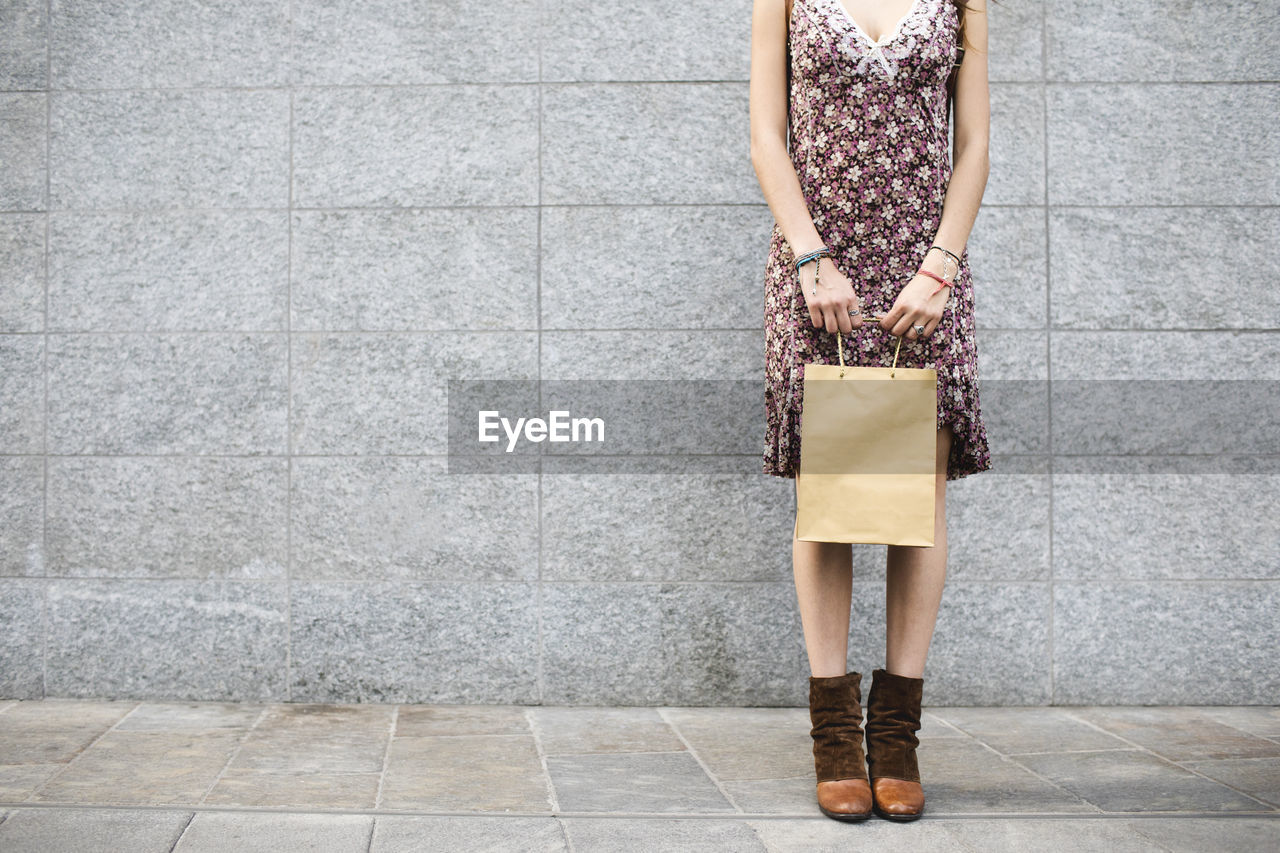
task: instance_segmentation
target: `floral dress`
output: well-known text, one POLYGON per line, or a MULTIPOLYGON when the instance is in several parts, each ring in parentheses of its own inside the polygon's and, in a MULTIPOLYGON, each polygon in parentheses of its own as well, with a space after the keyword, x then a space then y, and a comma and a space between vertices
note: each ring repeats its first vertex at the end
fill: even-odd
MULTIPOLYGON (((916 0, 897 26, 875 43, 857 24, 839 0, 794 0, 790 23, 790 153, 813 221, 836 266, 852 281, 866 315, 884 315, 923 261, 938 228, 950 174, 946 80, 958 54, 959 15, 951 0, 916 0)), ((774 222, 765 274, 766 407, 767 425, 763 466, 766 474, 794 478, 799 470, 803 364, 838 363, 836 335, 813 326, 798 282, 795 254, 774 222)), ((935 367, 938 375, 938 428, 950 425, 954 434, 945 478, 955 479, 991 468, 987 436, 979 404, 973 289, 966 249, 939 324, 929 338, 902 338, 897 364, 904 367, 935 367)), ((891 366, 897 338, 874 322, 865 322, 844 339, 845 363, 866 366, 891 366)))

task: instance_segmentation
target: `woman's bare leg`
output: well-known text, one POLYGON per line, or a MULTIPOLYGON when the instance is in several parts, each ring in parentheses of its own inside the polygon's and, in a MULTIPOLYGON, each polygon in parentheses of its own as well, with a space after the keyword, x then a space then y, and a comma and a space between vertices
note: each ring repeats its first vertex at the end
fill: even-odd
POLYGON ((816 677, 843 676, 847 671, 847 650, 850 621, 852 586, 852 553, 850 544, 801 541, 793 537, 793 570, 804 636, 812 675, 816 677))
POLYGON ((911 678, 922 678, 927 654, 934 629, 944 586, 947 564, 946 516, 945 511, 946 467, 953 436, 950 426, 938 430, 935 519, 935 544, 931 547, 907 546, 888 546, 886 577, 886 668, 890 673, 911 678))

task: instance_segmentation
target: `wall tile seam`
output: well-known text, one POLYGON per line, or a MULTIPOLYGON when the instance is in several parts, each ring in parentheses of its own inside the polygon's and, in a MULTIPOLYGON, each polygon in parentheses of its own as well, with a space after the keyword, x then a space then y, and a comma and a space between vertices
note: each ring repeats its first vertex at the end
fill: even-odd
MULTIPOLYGON (((12 581, 64 583, 202 583, 213 585, 283 586, 287 581, 283 576, 263 578, 167 575, 163 576, 51 575, 5 575, 0 578, 12 581)), ((524 587, 539 583, 535 577, 487 579, 453 578, 330 578, 293 577, 291 584, 406 587, 427 586, 524 587)), ((686 586, 731 587, 784 587, 792 583, 791 578, 781 575, 774 579, 637 579, 619 580, 544 578, 544 585, 569 587, 616 586, 647 587, 686 586)), ((1078 586, 1204 584, 1251 586, 1280 583, 1280 578, 1123 578, 1064 580, 1063 584, 1078 586)), ((1038 587, 1048 586, 1048 579, 1004 578, 958 578, 947 581, 958 585, 1038 587)), ((871 586, 883 586, 883 579, 855 574, 853 583, 871 586)))
MULTIPOLYGON (((288 26, 287 46, 289 87, 287 138, 288 156, 286 247, 286 300, 284 322, 286 333, 286 369, 285 373, 286 405, 285 427, 286 431, 285 538, 286 621, 285 632, 285 674, 284 693, 287 701, 294 698, 293 659, 292 614, 294 569, 293 516, 294 497, 293 474, 295 451, 295 427, 292 403, 294 399, 292 350, 293 346, 292 299, 294 281, 293 258, 294 228, 294 187, 295 91, 293 73, 296 63, 294 28, 293 0, 288 0, 286 7, 288 26)), ((377 796, 381 795, 382 779, 380 775, 377 796)))
MULTIPOLYGON (((543 152, 544 148, 543 119, 545 113, 543 53, 545 46, 542 39, 545 5, 543 0, 538 0, 535 15, 537 27, 536 40, 537 77, 536 156, 536 190, 535 311, 534 316, 537 341, 536 349, 539 410, 543 409, 542 389, 544 350, 542 287, 543 283, 543 152)), ((537 577, 536 598, 536 639, 534 695, 538 703, 544 702, 547 695, 545 672, 546 649, 544 639, 544 616, 546 604, 543 581, 545 569, 545 546, 544 523, 545 512, 543 472, 540 464, 536 476, 536 573, 537 577)), ((557 796, 548 776, 548 791, 553 807, 558 807, 557 796)), ((537 743, 538 752, 543 752, 540 739, 537 743)), ((542 755, 541 760, 545 769, 547 760, 542 755)), ((561 825, 562 836, 566 832, 561 825)))
MULTIPOLYGON (((233 92, 248 93, 293 91, 304 94, 309 93, 373 91, 384 92, 407 92, 458 89, 562 88, 590 88, 678 86, 703 86, 748 87, 749 77, 634 78, 608 77, 582 79, 517 79, 425 81, 387 83, 369 82, 287 82, 153 85, 74 86, 55 85, 45 88, 0 89, 0 95, 71 95, 233 92)), ((1263 77, 1222 79, 1189 78, 1185 79, 1126 77, 1072 79, 1058 76, 1024 77, 989 74, 988 85, 1006 87, 1046 85, 1060 89, 1117 87, 1216 87, 1271 86, 1280 84, 1280 78, 1263 77)))
POLYGON ((1046 634, 1047 659, 1046 663, 1047 701, 1052 702, 1057 696, 1056 677, 1055 619, 1056 609, 1054 538, 1054 470, 1052 384, 1053 362, 1052 334, 1054 330, 1052 287, 1053 274, 1051 229, 1050 166, 1051 160, 1049 115, 1049 71, 1050 63, 1049 46, 1048 3, 1040 3, 1041 76, 1040 97, 1042 160, 1041 180, 1042 188, 1042 220, 1044 235, 1045 333, 1045 379, 1050 389, 1046 402, 1046 420, 1048 461, 1047 468, 1048 501, 1046 526, 1048 590, 1046 634))
MULTIPOLYGON (((559 336, 574 334, 622 333, 763 333, 763 327, 709 326, 672 327, 668 326, 559 327, 545 326, 540 329, 536 327, 513 327, 501 329, 466 327, 436 328, 378 328, 356 329, 329 328, 279 329, 74 329, 62 328, 0 332, 0 340, 10 337, 136 336, 257 336, 272 335, 311 336, 378 336, 475 335, 484 334, 493 335, 549 333, 559 336)), ((1089 326, 1048 323, 1040 326, 989 326, 975 325, 975 330, 1004 333, 1033 333, 1051 331, 1074 333, 1124 332, 1129 333, 1212 333, 1273 334, 1280 333, 1280 327, 1262 326, 1089 326)))
MULTIPOLYGON (((0 210, 0 216, 36 216, 45 214, 61 218, 125 215, 158 218, 166 215, 268 213, 413 214, 447 211, 551 211, 659 209, 730 210, 747 209, 765 213, 767 206, 758 201, 683 202, 675 201, 655 201, 571 202, 559 201, 527 204, 510 203, 379 205, 285 206, 262 205, 244 206, 172 205, 105 207, 70 206, 31 208, 13 208, 0 210)), ((1018 201, 982 201, 981 210, 1037 210, 1047 206, 1052 210, 1215 210, 1267 211, 1280 209, 1280 204, 1272 202, 1217 202, 1207 201, 1185 202, 1090 202, 1056 201, 1045 203, 1018 201)), ((767 236, 767 228, 759 233, 767 236)))
MULTIPOLYGON (((50 298, 49 281, 50 212, 52 195, 52 95, 46 91, 44 95, 45 108, 44 149, 44 199, 42 263, 44 300, 42 321, 44 336, 42 340, 41 366, 43 386, 41 447, 44 454, 42 465, 41 524, 41 571, 47 577, 49 546, 48 536, 49 480, 48 434, 50 417, 49 394, 49 310, 50 298)), ((49 588, 46 584, 41 597, 41 675, 40 697, 48 697, 48 661, 51 608, 49 588)), ((52 84, 52 61, 46 29, 45 38, 45 90, 52 84)), ((46 0, 44 11, 46 28, 52 17, 52 0, 46 0)))

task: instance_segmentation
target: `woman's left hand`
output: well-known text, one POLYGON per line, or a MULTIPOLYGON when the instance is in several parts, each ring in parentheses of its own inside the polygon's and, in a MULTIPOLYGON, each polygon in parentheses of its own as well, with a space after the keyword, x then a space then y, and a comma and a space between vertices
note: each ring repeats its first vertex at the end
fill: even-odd
POLYGON ((878 325, 896 336, 905 336, 909 340, 930 336, 940 321, 951 292, 951 287, 939 287, 938 282, 928 276, 917 273, 898 295, 891 310, 884 314, 878 325), (917 325, 924 326, 923 335, 918 335, 915 329, 917 325))

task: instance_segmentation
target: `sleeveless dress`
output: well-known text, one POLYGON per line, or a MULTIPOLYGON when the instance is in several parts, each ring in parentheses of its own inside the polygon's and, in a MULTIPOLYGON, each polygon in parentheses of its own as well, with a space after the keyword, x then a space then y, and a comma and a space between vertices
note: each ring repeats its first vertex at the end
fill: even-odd
MULTIPOLYGON (((951 0, 917 0, 895 28, 874 43, 838 0, 794 0, 791 15, 790 154, 815 226, 836 265, 852 281, 866 315, 886 314, 920 265, 936 234, 950 175, 946 81, 958 53, 959 14, 951 0)), ((838 364, 836 335, 813 326, 799 286, 794 253, 774 221, 765 276, 766 412, 765 474, 794 478, 799 472, 803 365, 807 362, 838 364)), ((929 338, 902 338, 897 364, 904 367, 935 367, 938 375, 938 426, 951 425, 954 434, 945 479, 952 480, 991 468, 987 437, 979 403, 973 289, 966 249, 939 324, 929 338)), ((871 321, 844 338, 845 364, 890 367, 898 338, 871 321)))

